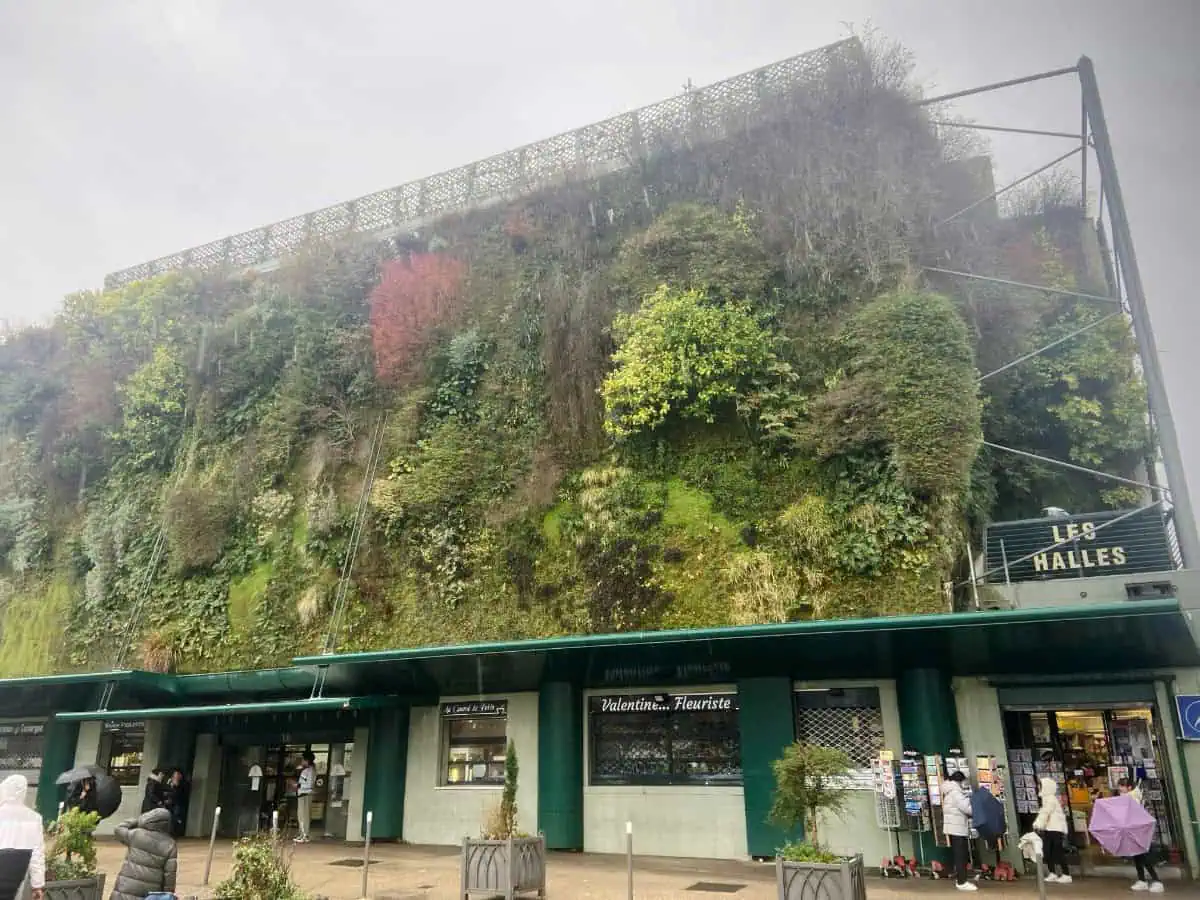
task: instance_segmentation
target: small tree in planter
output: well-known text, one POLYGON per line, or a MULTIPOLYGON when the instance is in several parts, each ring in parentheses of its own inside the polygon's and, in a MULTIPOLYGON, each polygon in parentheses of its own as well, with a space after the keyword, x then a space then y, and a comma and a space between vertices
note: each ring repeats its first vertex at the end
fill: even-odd
POLYGON ((772 763, 776 781, 776 789, 770 816, 772 822, 792 832, 803 825, 805 840, 788 842, 779 850, 776 867, 781 900, 808 900, 819 897, 831 900, 865 900, 865 884, 861 854, 849 858, 829 851, 822 846, 819 835, 819 821, 825 815, 843 816, 849 798, 848 783, 852 761, 842 750, 797 741, 788 747, 781 758, 772 763))
POLYGON ((97 862, 94 832, 100 819, 97 813, 71 809, 62 813, 47 829, 46 873, 45 900, 103 900, 105 876, 97 873, 97 862))
POLYGON ((214 896, 228 900, 308 900, 309 895, 296 886, 292 879, 290 871, 290 857, 281 841, 276 837, 261 833, 240 840, 234 848, 232 870, 228 878, 217 886, 214 896))
POLYGON ((517 792, 519 776, 519 763, 514 743, 510 741, 507 746, 505 761, 505 780, 500 802, 490 811, 482 829, 482 839, 464 838, 463 847, 460 896, 466 900, 475 892, 492 896, 498 894, 509 900, 520 894, 535 893, 540 898, 545 898, 545 844, 543 836, 529 837, 518 830, 517 792))

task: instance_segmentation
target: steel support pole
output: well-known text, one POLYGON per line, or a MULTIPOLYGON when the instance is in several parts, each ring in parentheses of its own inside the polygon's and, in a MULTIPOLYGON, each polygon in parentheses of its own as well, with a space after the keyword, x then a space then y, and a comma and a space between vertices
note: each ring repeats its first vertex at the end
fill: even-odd
POLYGON ((1084 109, 1090 126, 1103 196, 1107 198, 1114 250, 1124 279, 1125 289, 1146 384, 1150 411, 1166 471, 1172 504, 1176 510, 1175 523, 1185 566, 1200 566, 1200 539, 1187 485, 1184 465, 1155 342, 1114 157, 1092 61, 1084 55, 1078 63, 1084 109))

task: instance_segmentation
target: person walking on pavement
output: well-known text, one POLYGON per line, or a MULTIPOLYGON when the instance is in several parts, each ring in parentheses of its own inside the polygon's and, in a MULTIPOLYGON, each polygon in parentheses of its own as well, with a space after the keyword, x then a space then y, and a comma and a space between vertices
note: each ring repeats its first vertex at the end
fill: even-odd
POLYGON ((27 807, 25 801, 28 785, 25 776, 14 774, 0 782, 0 900, 15 900, 27 883, 30 887, 33 900, 42 900, 45 881, 45 856, 42 818, 37 812, 27 807))
POLYGON ((312 796, 315 785, 315 758, 311 751, 305 751, 302 757, 303 762, 298 776, 297 789, 297 816, 299 828, 299 834, 294 840, 298 843, 306 843, 310 841, 310 833, 312 806, 312 796))
POLYGON ((171 811, 165 808, 156 808, 118 826, 115 832, 116 839, 129 848, 124 862, 118 874, 110 900, 141 900, 159 893, 175 893, 177 866, 177 845, 171 833, 171 811))
POLYGON ((977 891, 977 885, 967 879, 967 868, 972 810, 970 797, 965 783, 965 776, 960 770, 950 774, 943 785, 942 800, 944 833, 948 836, 951 844, 955 873, 956 889, 962 891, 977 891))
MULTIPOLYGON (((1163 893, 1165 889, 1157 874, 1149 852, 1132 857, 1136 872, 1137 879, 1130 889, 1139 892, 1146 891, 1154 893, 1163 893)), ((1129 778, 1122 778, 1118 783, 1118 793, 1123 794, 1131 794, 1140 805, 1143 801, 1141 792, 1129 778)))
POLYGON ((1048 870, 1045 879, 1046 883, 1070 884, 1072 880, 1066 860, 1066 837, 1068 829, 1066 816, 1057 794, 1058 788, 1056 781, 1050 777, 1043 777, 1040 781, 1041 806, 1033 824, 1033 829, 1042 835, 1044 850, 1043 856, 1048 870), (1062 873, 1057 875, 1056 870, 1062 873))

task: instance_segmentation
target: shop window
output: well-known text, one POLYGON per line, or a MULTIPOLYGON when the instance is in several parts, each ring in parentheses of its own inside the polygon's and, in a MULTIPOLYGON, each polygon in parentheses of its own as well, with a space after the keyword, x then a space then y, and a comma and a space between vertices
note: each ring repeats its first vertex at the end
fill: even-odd
POLYGON ((600 785, 740 785, 742 781, 737 694, 623 695, 592 697, 589 702, 590 760, 590 783, 600 785))
POLYGON ((143 722, 105 723, 104 736, 101 745, 101 758, 99 763, 121 786, 138 786, 140 778, 145 740, 145 727, 143 722))
POLYGON ((795 719, 797 739, 807 743, 839 749, 849 756, 857 770, 856 787, 871 788, 870 763, 885 747, 882 713, 878 690, 874 688, 848 688, 844 689, 804 690, 795 692, 795 719))
POLYGON ((31 788, 36 787, 40 774, 44 744, 44 723, 0 723, 0 778, 16 773, 25 775, 31 788))
POLYGON ((507 701, 470 701, 442 704, 441 711, 442 784, 450 786, 494 786, 503 785, 507 744, 507 701))

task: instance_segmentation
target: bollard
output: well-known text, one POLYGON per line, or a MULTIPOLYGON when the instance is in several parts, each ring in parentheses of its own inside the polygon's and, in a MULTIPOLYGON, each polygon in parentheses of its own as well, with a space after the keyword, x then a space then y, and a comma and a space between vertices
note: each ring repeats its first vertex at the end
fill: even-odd
POLYGON ((363 867, 360 896, 363 898, 367 898, 368 880, 368 873, 370 861, 370 857, 373 817, 373 811, 366 811, 366 824, 364 850, 363 867))
POLYGON ((626 843, 627 865, 627 896, 628 900, 633 900, 634 895, 633 878, 634 880, 633 847, 633 825, 632 821, 627 821, 626 826, 626 843))
POLYGON ((279 812, 277 809, 272 812, 272 822, 271 831, 273 840, 279 840, 279 812))
POLYGON ((60 819, 63 814, 65 806, 65 802, 61 800, 58 804, 58 816, 60 819))
POLYGON ((210 878, 211 867, 213 858, 218 827, 219 818, 221 813, 221 807, 217 806, 214 813, 214 818, 211 831, 210 840, 205 866, 202 885, 208 886, 210 878))

